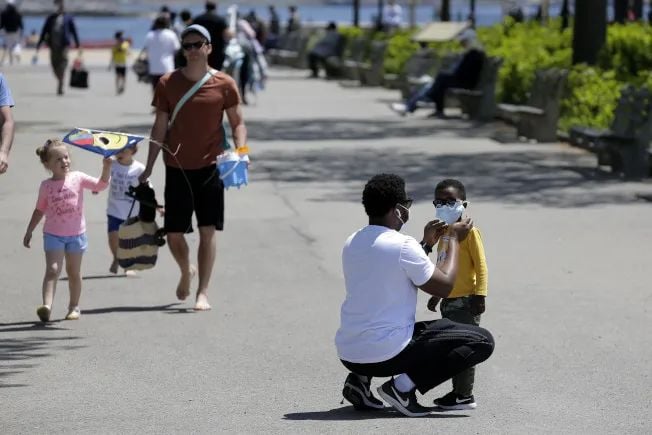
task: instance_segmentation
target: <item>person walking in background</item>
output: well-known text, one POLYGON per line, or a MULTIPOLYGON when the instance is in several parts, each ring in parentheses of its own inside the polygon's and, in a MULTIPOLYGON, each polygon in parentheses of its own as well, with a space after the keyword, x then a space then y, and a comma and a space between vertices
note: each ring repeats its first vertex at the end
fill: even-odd
POLYGON ((36 205, 24 236, 23 245, 30 249, 33 231, 44 217, 43 237, 46 265, 42 286, 42 304, 37 309, 37 315, 42 322, 48 322, 59 276, 65 260, 70 296, 66 320, 77 320, 80 316, 79 302, 82 288, 81 268, 82 258, 88 246, 83 204, 83 190, 102 191, 108 186, 112 159, 104 158, 101 176, 97 179, 82 172, 71 171, 71 162, 67 146, 58 139, 50 139, 35 151, 41 162, 52 175, 41 183, 36 205))
POLYGON ((268 5, 269 19, 268 32, 266 36, 266 40, 264 46, 266 50, 273 48, 276 48, 279 36, 281 31, 281 27, 280 20, 278 14, 274 5, 268 5))
POLYGON ((65 73, 68 63, 68 51, 70 44, 74 41, 76 48, 80 49, 80 44, 73 16, 65 12, 64 0, 54 0, 54 4, 57 9, 57 11, 47 17, 42 29, 40 38, 37 44, 35 58, 37 60, 40 47, 45 41, 50 50, 50 57, 51 65, 57 81, 57 95, 63 95, 63 88, 65 73))
POLYGON ((7 171, 9 163, 9 156, 12 146, 14 138, 15 126, 13 117, 12 108, 15 104, 9 87, 4 77, 0 72, 0 136, 1 140, 0 145, 0 174, 3 174, 7 171))
POLYGON ((124 39, 122 30, 115 33, 115 43, 112 49, 111 60, 109 69, 114 68, 115 70, 115 77, 116 93, 121 94, 124 92, 126 84, 126 78, 127 60, 129 56, 130 48, 130 42, 124 39))
POLYGON ((154 25, 154 29, 147 33, 141 57, 145 52, 148 60, 150 81, 152 85, 152 89, 155 90, 159 80, 163 75, 172 71, 175 69, 174 58, 175 54, 180 47, 179 39, 175 33, 169 29, 169 22, 167 17, 163 15, 156 18, 154 25))
POLYGON ((300 17, 298 11, 297 6, 292 5, 288 7, 289 14, 288 21, 286 33, 290 33, 297 30, 301 29, 301 24, 300 17))
POLYGON ((211 37, 211 42, 212 50, 209 55, 208 60, 210 67, 221 71, 225 58, 225 52, 226 44, 230 37, 228 30, 228 25, 225 19, 217 14, 217 3, 208 0, 205 4, 205 13, 194 18, 193 24, 197 24, 207 29, 211 37))
POLYGON ((198 267, 199 280, 194 310, 203 311, 211 309, 207 294, 216 256, 216 231, 222 231, 224 226, 224 185, 216 169, 216 159, 224 150, 225 133, 222 124, 225 114, 231 127, 236 149, 246 146, 247 134, 240 104, 240 97, 235 81, 224 73, 209 68, 208 59, 211 48, 211 37, 207 29, 195 24, 185 29, 182 35, 182 45, 188 65, 164 76, 156 89, 152 104, 156 110, 156 117, 152 129, 146 168, 139 178, 142 183, 149 179, 164 142, 174 147, 173 152, 164 154, 165 172, 165 206, 164 227, 171 252, 180 269, 181 275, 176 292, 178 300, 185 300, 190 294, 190 286, 196 270, 190 261, 190 254, 185 234, 192 232, 192 217, 195 213, 199 230, 198 267))
POLYGON ((9 57, 9 63, 13 64, 15 59, 16 63, 20 63, 21 42, 23 35, 24 29, 22 16, 15 5, 15 0, 8 0, 5 8, 0 15, 0 30, 5 30, 5 48, 0 64, 4 64, 5 57, 8 51, 9 57))

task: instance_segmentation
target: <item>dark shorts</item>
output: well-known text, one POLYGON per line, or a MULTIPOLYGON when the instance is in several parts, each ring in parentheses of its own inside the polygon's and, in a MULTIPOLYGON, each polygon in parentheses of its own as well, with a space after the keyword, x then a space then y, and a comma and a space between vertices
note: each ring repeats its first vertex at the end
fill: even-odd
POLYGON ((157 85, 160 80, 162 76, 163 75, 152 75, 150 74, 149 76, 151 85, 154 90, 156 89, 157 85))
POLYGON ((116 66, 115 68, 115 72, 117 76, 124 77, 126 76, 126 67, 124 66, 116 66))
POLYGON ((107 228, 108 232, 116 232, 118 231, 120 226, 124 221, 125 220, 115 217, 116 216, 107 215, 107 228))
POLYGON ((215 165, 195 170, 183 170, 166 165, 165 191, 164 195, 165 207, 164 228, 167 233, 192 233, 192 216, 195 212, 198 227, 213 226, 219 231, 223 230, 224 222, 224 185, 218 174, 215 165))

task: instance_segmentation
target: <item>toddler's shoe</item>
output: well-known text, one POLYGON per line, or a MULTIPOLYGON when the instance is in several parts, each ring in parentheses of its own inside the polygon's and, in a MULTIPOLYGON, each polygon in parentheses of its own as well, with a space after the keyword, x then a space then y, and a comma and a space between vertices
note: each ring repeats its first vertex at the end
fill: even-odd
POLYGON ((51 308, 47 305, 42 305, 38 307, 36 311, 37 315, 41 321, 42 322, 48 322, 50 318, 51 312, 51 308))
POLYGON ((65 318, 65 320, 78 320, 80 317, 81 313, 79 308, 77 307, 73 307, 75 308, 71 308, 65 318))

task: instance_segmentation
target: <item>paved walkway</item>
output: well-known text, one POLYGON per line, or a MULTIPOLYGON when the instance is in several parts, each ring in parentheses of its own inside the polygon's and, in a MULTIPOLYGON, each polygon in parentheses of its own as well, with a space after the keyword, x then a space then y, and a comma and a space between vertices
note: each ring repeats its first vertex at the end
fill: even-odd
MULTIPOLYGON (((506 140, 512 131, 496 125, 477 126, 461 120, 445 121, 396 117, 386 106, 396 93, 380 89, 345 89, 331 82, 306 80, 303 73, 279 69, 256 105, 245 108, 254 162, 251 186, 227 194, 227 229, 220 237, 217 269, 211 293, 212 313, 195 313, 173 296, 178 274, 167 249, 162 250, 157 268, 134 279, 106 277, 110 261, 105 243, 104 196, 88 197, 86 206, 91 246, 84 260, 83 316, 79 322, 58 321, 44 328, 36 323, 34 311, 39 302, 44 257, 38 244, 28 251, 20 245, 40 181, 46 175, 33 151, 46 138, 78 126, 147 133, 151 124, 148 87, 130 81, 127 95, 113 96, 112 77, 103 67, 91 70, 91 90, 70 92, 63 98, 54 97, 54 84, 45 66, 4 69, 17 101, 18 131, 9 174, 0 177, 2 291, 0 295, 0 423, 2 433, 53 432, 134 433, 323 433, 638 433, 649 432, 652 351, 649 278, 650 247, 652 243, 652 208, 636 195, 652 193, 652 183, 624 183, 594 169, 595 157, 560 144, 534 145, 506 140), (490 270, 490 292, 483 324, 496 335, 495 355, 477 371, 476 397, 480 405, 475 412, 436 414, 424 419, 397 418, 393 412, 366 414, 340 404, 342 383, 346 372, 337 359, 333 343, 343 291, 339 251, 346 236, 366 223, 359 198, 366 179, 379 171, 393 171, 406 177, 410 194, 416 200, 406 232, 420 238, 423 223, 432 217, 431 195, 435 181, 450 175, 465 181, 475 221, 483 231, 490 270)), ((98 174, 101 162, 92 154, 73 149, 75 167, 98 174)), ((64 316, 68 293, 63 281, 55 300, 54 319, 64 316)), ((426 404, 450 389, 445 384, 421 399, 426 404)), ((420 297, 418 319, 433 318, 420 297)), ((156 187, 163 188, 161 165, 153 176, 156 187)))

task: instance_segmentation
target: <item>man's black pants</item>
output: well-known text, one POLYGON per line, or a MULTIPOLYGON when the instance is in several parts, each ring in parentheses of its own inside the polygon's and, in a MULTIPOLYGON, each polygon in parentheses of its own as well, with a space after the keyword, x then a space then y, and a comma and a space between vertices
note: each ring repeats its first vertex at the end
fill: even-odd
POLYGON ((375 363, 353 363, 342 360, 343 365, 352 372, 362 376, 375 377, 388 377, 400 374, 406 373, 415 384, 419 392, 423 394, 462 371, 486 360, 492 354, 494 347, 494 340, 490 332, 483 328, 477 326, 458 323, 445 319, 431 321, 416 322, 412 340, 398 355, 386 361, 375 363))

